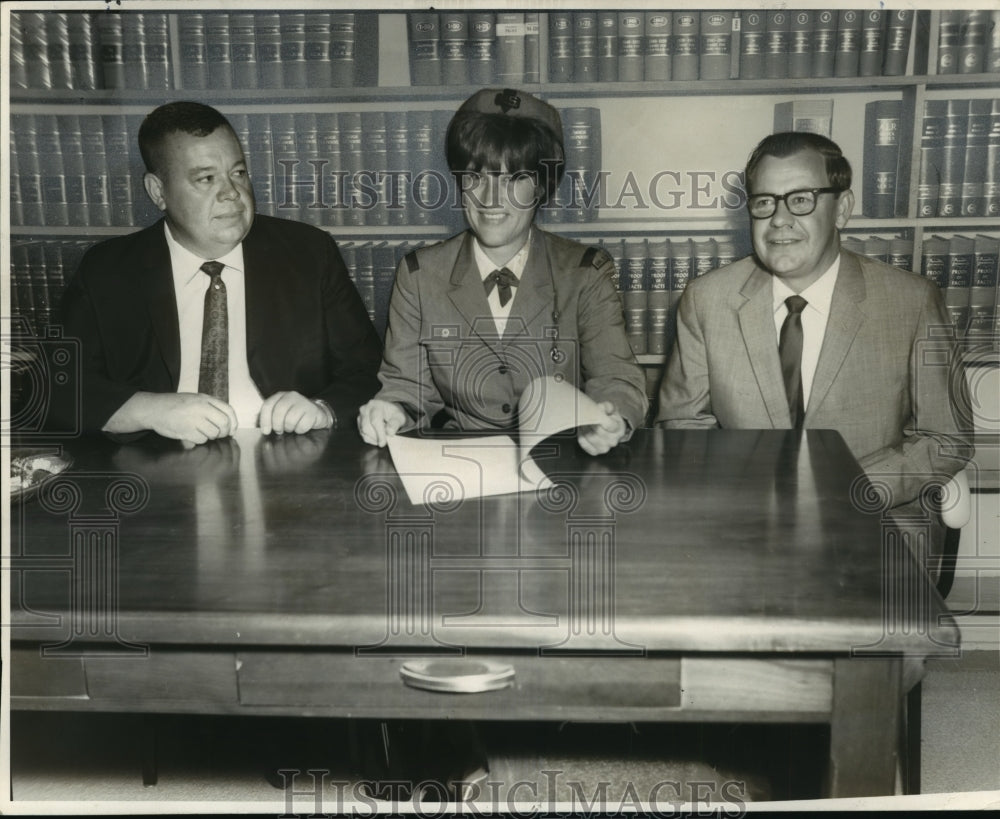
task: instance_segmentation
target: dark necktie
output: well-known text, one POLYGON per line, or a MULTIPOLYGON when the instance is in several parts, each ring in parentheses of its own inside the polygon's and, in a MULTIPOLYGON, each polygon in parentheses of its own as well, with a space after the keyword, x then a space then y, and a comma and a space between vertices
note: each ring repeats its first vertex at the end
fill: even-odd
POLYGON ((804 405, 801 372, 801 361, 803 342, 801 314, 808 302, 799 295, 793 295, 784 300, 788 313, 781 328, 779 342, 779 356, 793 428, 801 428, 804 420, 804 405))
POLYGON ((228 401, 228 328, 227 293, 221 275, 224 265, 217 261, 207 261, 199 268, 212 279, 205 295, 199 382, 199 392, 214 396, 224 401, 228 401))
POLYGON ((508 268, 504 267, 489 274, 484 281, 484 285, 487 297, 495 286, 498 288, 499 299, 501 307, 505 306, 509 302, 512 297, 511 288, 518 286, 519 280, 508 268))

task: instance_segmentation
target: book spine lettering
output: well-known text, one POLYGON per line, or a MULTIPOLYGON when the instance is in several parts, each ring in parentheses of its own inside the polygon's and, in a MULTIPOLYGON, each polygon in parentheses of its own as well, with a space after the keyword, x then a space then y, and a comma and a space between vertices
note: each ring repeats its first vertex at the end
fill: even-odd
POLYGON ((672 13, 673 45, 673 52, 671 56, 671 75, 673 80, 698 80, 699 58, 700 17, 698 12, 681 11, 672 13))
POLYGON ((468 15, 463 12, 442 12, 440 19, 441 30, 440 35, 442 82, 447 85, 464 85, 469 83, 468 30, 468 15))
POLYGON ((854 10, 841 10, 838 15, 837 46, 834 64, 834 77, 849 77, 858 76, 860 57, 862 14, 854 10))

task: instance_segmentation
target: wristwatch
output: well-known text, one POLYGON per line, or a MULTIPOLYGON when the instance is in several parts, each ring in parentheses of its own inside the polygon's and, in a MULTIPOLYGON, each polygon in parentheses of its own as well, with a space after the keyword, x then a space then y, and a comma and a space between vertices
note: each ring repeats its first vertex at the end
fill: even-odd
POLYGON ((328 402, 322 399, 313 399, 313 403, 317 405, 326 412, 329 421, 329 425, 327 428, 333 429, 337 428, 337 416, 333 409, 328 402))

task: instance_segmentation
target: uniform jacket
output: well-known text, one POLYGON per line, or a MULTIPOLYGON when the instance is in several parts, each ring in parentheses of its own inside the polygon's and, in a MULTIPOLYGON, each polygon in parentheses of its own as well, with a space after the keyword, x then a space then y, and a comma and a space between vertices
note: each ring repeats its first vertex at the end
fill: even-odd
MULTIPOLYGON (((380 359, 380 342, 333 239, 322 230, 300 223, 257 215, 243 243, 247 323, 247 357, 251 376, 264 397, 286 389, 328 401, 341 421, 354 418, 358 407, 378 389, 376 374, 380 359)), ((176 392, 180 368, 179 326, 168 245, 162 220, 147 229, 103 242, 87 251, 63 298, 62 311, 66 336, 78 339, 81 346, 81 406, 83 430, 97 431, 136 391, 176 392)), ((75 408, 59 407, 57 413, 73 412, 75 408)))
POLYGON ((648 404, 644 390, 644 377, 626 340, 622 305, 613 285, 613 262, 605 252, 532 228, 529 254, 503 337, 499 338, 473 252, 473 235, 468 231, 436 245, 420 249, 404 258, 398 267, 390 309, 383 364, 378 376, 383 386, 377 397, 407 407, 417 425, 427 425, 439 411, 445 410, 445 427, 473 432, 515 428, 518 397, 534 377, 559 374, 597 401, 610 400, 633 428, 642 425, 648 404))
MULTIPOLYGON (((842 250, 839 273, 804 421, 805 428, 837 429, 872 480, 891 491, 891 506, 913 500, 935 475, 938 481, 960 470, 971 453, 965 431, 970 415, 959 410, 961 374, 949 322, 938 287, 921 277, 842 250)), ((659 395, 657 423, 665 427, 790 428, 791 422, 780 368, 773 314, 771 276, 749 257, 691 281, 679 303, 676 342, 659 395)))

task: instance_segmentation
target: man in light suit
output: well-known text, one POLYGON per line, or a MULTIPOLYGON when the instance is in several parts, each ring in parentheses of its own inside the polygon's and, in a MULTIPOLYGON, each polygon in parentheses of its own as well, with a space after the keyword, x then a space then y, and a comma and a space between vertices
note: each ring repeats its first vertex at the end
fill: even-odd
POLYGON ((676 340, 660 390, 657 424, 669 428, 827 428, 839 431, 889 508, 912 502, 929 486, 940 485, 961 469, 972 452, 963 430, 970 415, 956 410, 953 394, 961 376, 949 323, 939 289, 926 279, 841 249, 839 235, 852 213, 851 167, 837 145, 824 137, 807 133, 780 133, 765 138, 752 153, 745 172, 754 255, 692 280, 679 303, 676 340))
MULTIPOLYGON (((335 426, 338 418, 353 419, 359 405, 376 392, 381 344, 332 237, 315 227, 254 214, 254 196, 241 145, 228 121, 215 109, 192 101, 163 104, 144 119, 138 137, 146 169, 144 188, 165 217, 149 228, 100 243, 86 254, 62 301, 65 335, 81 340, 81 428, 129 436, 149 431, 195 444, 228 436, 237 427, 259 427, 265 433, 301 433, 335 426), (209 324, 208 290, 221 291, 226 321, 216 373, 225 386, 208 391, 204 357, 209 324)), ((57 407, 57 415, 78 411, 72 407, 57 407)))

